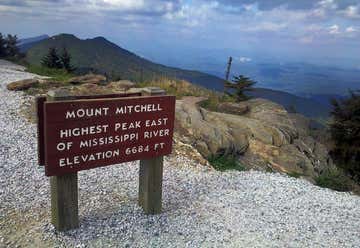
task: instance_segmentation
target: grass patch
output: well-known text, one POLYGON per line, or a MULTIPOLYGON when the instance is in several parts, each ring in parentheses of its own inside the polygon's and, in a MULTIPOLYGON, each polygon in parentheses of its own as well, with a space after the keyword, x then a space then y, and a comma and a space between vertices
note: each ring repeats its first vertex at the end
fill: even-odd
POLYGON ((217 155, 215 156, 211 156, 208 160, 209 162, 216 170, 221 171, 232 170, 243 171, 246 169, 234 156, 228 155, 217 155))
POLYGON ((28 65, 26 71, 32 73, 37 74, 43 76, 51 77, 53 81, 64 82, 68 80, 73 77, 74 77, 74 74, 70 73, 63 69, 58 69, 48 68, 40 66, 34 65, 28 65))
POLYGON ((350 179, 344 175, 344 174, 341 170, 337 169, 332 169, 323 173, 315 179, 316 185, 317 185, 324 188, 329 188, 334 190, 343 192, 347 191, 351 191, 353 188, 350 179))
POLYGON ((303 174, 296 172, 289 172, 286 174, 290 177, 296 178, 300 178, 303 174))
POLYGON ((209 96, 207 99, 199 103, 199 105, 203 108, 213 111, 217 111, 218 109, 219 103, 221 102, 220 97, 219 98, 216 94, 209 96))
POLYGON ((235 102, 235 99, 227 95, 226 95, 215 93, 211 94, 210 94, 207 99, 199 103, 201 104, 199 104, 202 108, 209 109, 207 110, 218 112, 219 110, 219 105, 220 103, 229 102, 235 102))

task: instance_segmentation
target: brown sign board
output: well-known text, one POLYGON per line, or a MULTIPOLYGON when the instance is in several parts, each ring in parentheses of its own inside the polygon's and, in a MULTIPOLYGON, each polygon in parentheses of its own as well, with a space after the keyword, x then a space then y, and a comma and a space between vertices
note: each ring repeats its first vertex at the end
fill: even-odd
MULTIPOLYGON (((37 127, 38 141, 38 161, 40 166, 44 166, 45 164, 45 146, 44 142, 45 138, 44 129, 44 104, 46 100, 46 96, 38 96, 36 99, 37 123, 38 123, 37 127)), ((117 98, 122 97, 130 97, 139 96, 143 95, 139 92, 135 92, 131 93, 123 93, 95 95, 89 95, 71 96, 65 97, 67 100, 92 99, 117 98)))
POLYGON ((148 96, 143 97, 113 98, 44 102, 44 124, 45 170, 46 176, 56 176, 94 168, 136 160, 152 158, 170 154, 172 150, 172 142, 175 112, 175 96, 148 96))

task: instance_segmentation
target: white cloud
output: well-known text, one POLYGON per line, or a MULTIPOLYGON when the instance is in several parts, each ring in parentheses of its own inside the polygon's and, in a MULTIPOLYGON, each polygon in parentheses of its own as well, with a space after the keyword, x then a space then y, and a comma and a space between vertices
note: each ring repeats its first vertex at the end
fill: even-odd
MULTIPOLYGON (((144 0, 135 0, 137 1, 129 0, 103 0, 104 3, 109 4, 115 7, 125 9, 136 9, 141 8, 145 6, 144 0)), ((96 2, 100 3, 103 1, 97 1, 96 2)))
POLYGON ((358 4, 358 6, 352 5, 346 8, 344 12, 346 17, 353 18, 360 18, 360 8, 358 4))
POLYGON ((273 32, 281 30, 287 27, 287 24, 285 23, 266 22, 265 22, 264 22, 257 24, 251 27, 247 28, 248 31, 268 31, 273 32))
POLYGON ((184 24, 188 27, 193 27, 200 26, 204 24, 208 21, 211 16, 215 15, 215 9, 219 6, 219 2, 213 1, 211 2, 202 3, 198 5, 192 5, 188 4, 182 5, 180 9, 178 11, 174 12, 168 12, 165 16, 166 19, 173 21, 179 21, 184 24))
POLYGON ((242 63, 245 63, 250 62, 253 60, 251 58, 247 57, 240 57, 236 59, 238 60, 238 61, 242 63))
POLYGON ((329 29, 329 34, 334 34, 332 35, 340 34, 340 28, 339 26, 335 24, 335 25, 330 26, 329 29))
POLYGON ((346 28, 345 32, 348 33, 353 33, 357 31, 357 29, 352 26, 350 26, 346 28))
POLYGON ((323 0, 317 3, 319 4, 316 4, 322 8, 327 9, 337 9, 338 7, 334 0, 323 0))

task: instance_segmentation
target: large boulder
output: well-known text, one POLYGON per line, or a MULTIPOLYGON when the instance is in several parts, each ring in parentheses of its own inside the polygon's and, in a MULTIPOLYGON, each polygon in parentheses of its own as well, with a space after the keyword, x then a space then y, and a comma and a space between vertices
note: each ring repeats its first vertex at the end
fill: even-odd
POLYGON ((106 77, 102 75, 93 74, 89 73, 91 74, 88 74, 81 76, 74 77, 68 80, 67 83, 75 85, 88 84, 104 84, 106 81, 106 77))
POLYGON ((134 88, 136 85, 135 83, 128 80, 118 80, 120 81, 115 81, 108 84, 107 87, 109 88, 113 88, 115 90, 124 90, 126 91, 130 89, 130 88, 134 88))
POLYGON ((192 97, 186 97, 176 103, 176 132, 182 142, 192 145, 201 154, 206 158, 212 155, 228 153, 239 155, 240 160, 249 167, 263 170, 271 168, 273 170, 288 173, 296 173, 310 178, 314 178, 327 168, 334 166, 332 161, 325 146, 318 142, 310 136, 307 128, 308 122, 302 117, 292 118, 282 106, 264 99, 253 99, 240 104, 248 107, 248 111, 241 115, 237 114, 230 114, 207 111, 196 104, 203 99, 192 97), (298 124, 293 122, 297 119, 301 120, 298 124))
POLYGON ((246 114, 249 110, 249 106, 244 102, 238 103, 228 102, 224 102, 226 103, 220 103, 218 106, 218 111, 220 112, 227 113, 231 114, 240 115, 246 114))
POLYGON ((211 155, 219 153, 228 153, 241 154, 245 152, 248 146, 248 141, 246 132, 237 132, 230 124, 228 125, 222 120, 222 116, 213 115, 214 112, 210 112, 196 106, 196 98, 192 98, 188 97, 183 100, 178 101, 176 107, 176 129, 182 140, 194 146, 204 157, 208 157, 211 155))
POLYGON ((10 83, 7 85, 7 89, 13 91, 19 91, 26 90, 32 87, 33 87, 39 83, 39 80, 37 79, 23 79, 25 80, 21 80, 14 82, 10 83))

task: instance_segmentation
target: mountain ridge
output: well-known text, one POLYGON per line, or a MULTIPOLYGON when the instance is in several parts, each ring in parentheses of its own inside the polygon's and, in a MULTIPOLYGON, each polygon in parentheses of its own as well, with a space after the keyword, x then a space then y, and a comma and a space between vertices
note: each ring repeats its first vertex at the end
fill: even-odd
POLYGON ((118 77, 135 81, 142 81, 145 79, 150 79, 163 76, 187 80, 193 83, 209 88, 205 81, 210 81, 219 86, 209 87, 214 90, 222 84, 223 80, 215 76, 196 71, 179 69, 154 63, 114 44, 103 37, 98 37, 91 39, 82 40, 73 35, 65 34, 60 34, 39 42, 28 50, 26 58, 29 63, 39 65, 42 58, 50 47, 55 47, 59 49, 66 47, 72 56, 74 65, 81 70, 91 69, 97 72, 102 73, 114 78, 118 77))
MULTIPOLYGON (((167 77, 185 80, 208 89, 223 92, 223 84, 224 80, 216 76, 206 73, 194 70, 186 70, 168 66, 153 62, 137 55, 121 47, 101 36, 88 39, 80 39, 72 34, 59 34, 37 42, 30 47, 27 52, 26 58, 29 63, 39 65, 50 47, 55 47, 60 50, 65 46, 73 57, 74 66, 78 68, 78 73, 85 73, 89 71, 104 74, 113 78, 128 79, 137 82, 148 80, 153 80, 159 77, 167 77)), ((300 113, 311 118, 327 118, 329 109, 324 106, 309 99, 301 97, 285 92, 261 88, 255 90, 248 95, 250 95, 271 100, 284 106, 287 110, 295 108, 300 113)))
POLYGON ((28 49, 29 49, 36 44, 41 41, 50 38, 48 37, 51 37, 46 34, 42 35, 41 35, 34 37, 19 39, 18 44, 17 44, 20 50, 20 52, 25 53, 26 53, 28 49))

